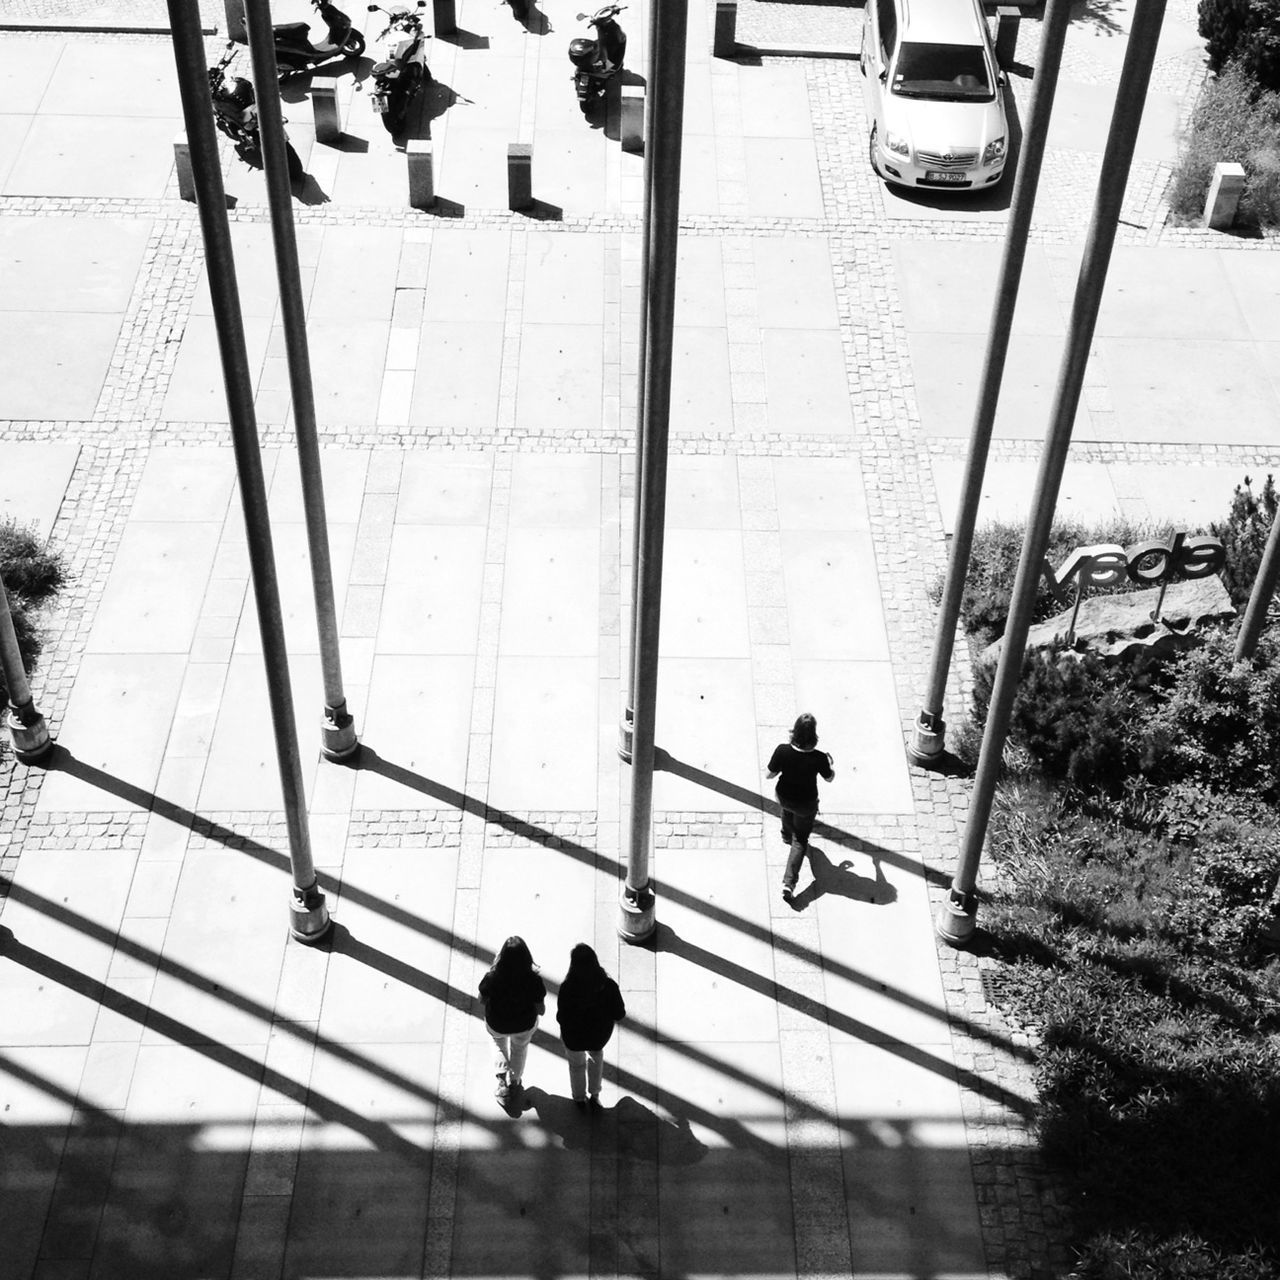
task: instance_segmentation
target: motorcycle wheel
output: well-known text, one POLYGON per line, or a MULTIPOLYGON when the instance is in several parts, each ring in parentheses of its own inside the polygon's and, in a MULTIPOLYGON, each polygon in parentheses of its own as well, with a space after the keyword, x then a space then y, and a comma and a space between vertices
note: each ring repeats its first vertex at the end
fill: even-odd
POLYGON ((366 45, 365 40, 361 33, 353 29, 347 41, 342 48, 343 56, 358 57, 364 52, 366 45))

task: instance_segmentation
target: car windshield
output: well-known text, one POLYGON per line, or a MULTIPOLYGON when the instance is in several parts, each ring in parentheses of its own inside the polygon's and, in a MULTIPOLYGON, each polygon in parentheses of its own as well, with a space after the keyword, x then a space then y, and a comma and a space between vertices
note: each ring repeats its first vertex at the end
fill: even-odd
POLYGON ((991 101, 993 94, 982 46, 911 42, 905 42, 901 45, 894 71, 892 92, 898 96, 947 101, 991 101))

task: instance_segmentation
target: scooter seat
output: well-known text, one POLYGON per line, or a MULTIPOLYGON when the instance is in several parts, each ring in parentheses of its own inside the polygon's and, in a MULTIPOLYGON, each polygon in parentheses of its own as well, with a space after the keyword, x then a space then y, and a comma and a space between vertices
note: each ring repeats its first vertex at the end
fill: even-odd
POLYGON ((397 77, 400 73, 398 63, 389 60, 376 63, 372 70, 372 74, 376 77, 397 77))
POLYGON ((309 43, 309 35, 310 29, 308 24, 304 22, 274 24, 273 29, 274 34, 277 39, 284 37, 290 39, 297 39, 304 43, 309 43))

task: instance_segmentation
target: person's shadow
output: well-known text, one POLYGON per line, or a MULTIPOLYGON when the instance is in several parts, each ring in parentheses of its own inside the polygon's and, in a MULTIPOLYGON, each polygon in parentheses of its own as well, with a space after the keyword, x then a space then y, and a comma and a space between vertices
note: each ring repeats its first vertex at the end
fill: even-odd
POLYGON ((707 1148, 692 1132, 687 1118, 682 1117, 675 1123, 669 1122, 631 1096, 623 1096, 615 1107, 579 1108, 570 1098, 551 1094, 536 1086, 523 1090, 521 1109, 534 1111, 542 1127, 560 1138, 566 1149, 575 1150, 613 1150, 620 1157, 670 1166, 695 1164, 705 1156, 707 1148))
POLYGON ((874 879, 859 875, 851 870, 853 863, 851 859, 844 859, 836 866, 822 850, 810 844, 808 850, 808 861, 813 880, 803 891, 794 895, 791 905, 794 910, 802 911, 823 895, 841 896, 875 905, 887 905, 897 900, 897 889, 885 879, 880 859, 873 856, 874 879))

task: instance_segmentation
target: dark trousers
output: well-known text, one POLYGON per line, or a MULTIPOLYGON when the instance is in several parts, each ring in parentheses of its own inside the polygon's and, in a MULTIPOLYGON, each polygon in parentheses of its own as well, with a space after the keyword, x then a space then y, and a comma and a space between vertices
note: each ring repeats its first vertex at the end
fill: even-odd
POLYGON ((817 816, 817 808, 791 808, 783 805, 781 812, 782 838, 790 842, 790 852, 783 875, 783 887, 789 889, 794 889, 808 846, 808 842, 817 816))

